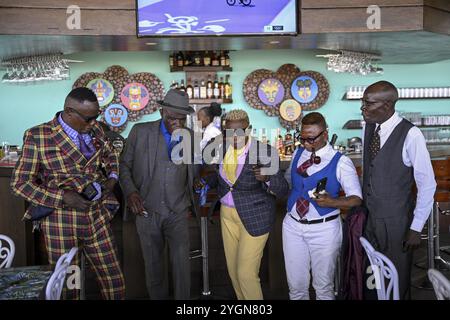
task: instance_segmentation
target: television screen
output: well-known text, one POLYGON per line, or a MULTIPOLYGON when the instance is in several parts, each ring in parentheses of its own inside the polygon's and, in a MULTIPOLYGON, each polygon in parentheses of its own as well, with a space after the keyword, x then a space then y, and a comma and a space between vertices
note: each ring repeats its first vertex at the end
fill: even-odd
POLYGON ((297 15, 296 0, 173 0, 137 0, 137 33, 139 37, 152 36, 192 36, 235 35, 264 35, 297 34, 297 15))

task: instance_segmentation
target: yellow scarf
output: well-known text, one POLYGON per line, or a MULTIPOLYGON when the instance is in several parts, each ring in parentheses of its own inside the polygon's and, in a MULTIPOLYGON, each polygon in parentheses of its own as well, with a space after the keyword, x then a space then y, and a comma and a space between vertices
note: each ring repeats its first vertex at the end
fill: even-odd
MULTIPOLYGON (((246 148, 246 145, 243 147, 239 149, 235 149, 232 145, 230 145, 224 157, 223 162, 223 169, 226 177, 232 185, 236 182, 237 178, 236 174, 238 162, 238 158, 243 154, 246 148)), ((249 140, 247 144, 248 144, 250 140, 249 140)))

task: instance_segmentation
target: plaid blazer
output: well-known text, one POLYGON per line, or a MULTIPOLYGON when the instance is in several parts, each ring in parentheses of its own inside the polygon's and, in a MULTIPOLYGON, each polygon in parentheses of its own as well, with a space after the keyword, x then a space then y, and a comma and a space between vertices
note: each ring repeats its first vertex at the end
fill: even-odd
MULTIPOLYGON (((59 112, 53 120, 27 130, 24 135, 23 151, 15 167, 11 181, 11 189, 15 195, 23 197, 33 205, 39 205, 55 209, 53 214, 63 211, 70 211, 77 215, 76 209, 64 209, 63 202, 63 190, 71 190, 81 193, 86 186, 95 181, 101 183, 106 180, 110 173, 114 172, 119 175, 118 154, 113 149, 100 126, 96 123, 92 130, 94 147, 96 147, 96 152, 88 161, 64 131, 58 121, 59 112)), ((115 205, 119 204, 113 195, 103 197, 94 203, 90 210, 104 209, 106 220, 112 219, 112 215, 106 207, 107 204, 115 205)), ((26 220, 31 218, 30 212, 33 206, 30 206, 26 212, 24 218, 26 220)))
MULTIPOLYGON (((280 198, 287 195, 289 189, 288 184, 283 175, 279 169, 279 161, 278 152, 272 147, 253 139, 250 146, 242 171, 235 183, 231 188, 221 176, 219 172, 220 168, 218 164, 214 166, 215 173, 205 178, 206 181, 211 188, 217 188, 219 199, 231 191, 236 209, 243 224, 249 234, 256 237, 265 234, 270 231, 275 220, 276 208, 276 197, 280 198), (276 155, 276 161, 278 161, 278 169, 275 174, 270 175, 269 186, 257 180, 253 172, 253 164, 248 163, 251 155, 256 155, 257 159, 266 166, 274 164, 269 159, 272 154, 276 155), (259 148, 267 148, 262 154, 267 155, 266 159, 262 159, 259 152, 259 148)), ((223 160, 223 147, 218 151, 222 153, 221 158, 223 160)))

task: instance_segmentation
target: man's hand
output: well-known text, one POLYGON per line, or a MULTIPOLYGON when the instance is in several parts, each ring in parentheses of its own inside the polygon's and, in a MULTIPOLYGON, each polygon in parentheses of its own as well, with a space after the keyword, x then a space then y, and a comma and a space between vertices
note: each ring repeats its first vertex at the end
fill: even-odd
POLYGON ((70 208, 81 210, 85 210, 88 209, 91 204, 91 202, 85 199, 75 191, 65 190, 63 196, 63 201, 64 205, 70 208))
POLYGON ((418 248, 420 244, 421 240, 421 234, 418 232, 410 229, 404 241, 403 242, 403 251, 405 252, 409 250, 414 250, 418 248))
POLYGON ((199 178, 195 178, 194 181, 193 185, 194 189, 194 191, 197 190, 199 190, 204 187, 204 182, 203 184, 199 178))
POLYGON ((315 202, 321 207, 336 207, 335 202, 336 199, 333 198, 327 193, 323 194, 316 194, 315 202))
POLYGON ((262 175, 261 172, 261 167, 259 166, 253 166, 253 171, 257 180, 261 182, 265 182, 269 181, 270 177, 266 175, 262 175))
POLYGON ((145 209, 143 205, 143 201, 139 193, 138 192, 134 192, 130 194, 129 194, 127 198, 128 206, 134 214, 142 214, 143 211, 145 211, 145 209))

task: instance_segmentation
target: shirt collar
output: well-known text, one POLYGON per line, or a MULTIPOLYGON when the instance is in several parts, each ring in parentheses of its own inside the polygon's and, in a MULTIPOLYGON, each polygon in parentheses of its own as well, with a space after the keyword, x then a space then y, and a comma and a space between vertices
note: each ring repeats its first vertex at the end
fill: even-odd
POLYGON ((394 113, 389 119, 384 122, 380 124, 377 123, 377 127, 380 126, 380 134, 384 133, 384 132, 388 131, 389 128, 392 128, 395 123, 396 123, 400 116, 399 116, 398 112, 394 112, 394 113))
POLYGON ((61 125, 62 128, 67 135, 73 140, 79 139, 78 138, 78 132, 70 126, 63 120, 62 116, 62 112, 61 112, 58 117, 58 120, 61 125))

